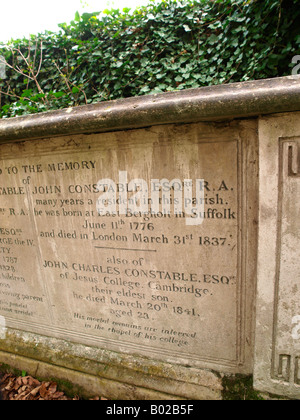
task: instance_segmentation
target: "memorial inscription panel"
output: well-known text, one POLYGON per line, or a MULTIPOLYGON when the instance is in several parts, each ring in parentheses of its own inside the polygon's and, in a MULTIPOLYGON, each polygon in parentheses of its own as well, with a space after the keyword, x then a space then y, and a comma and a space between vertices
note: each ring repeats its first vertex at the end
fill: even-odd
POLYGON ((248 371, 251 364, 252 332, 251 327, 255 262, 256 146, 255 123, 250 122, 221 128, 206 124, 194 124, 179 126, 163 126, 120 132, 62 137, 0 145, 0 315, 5 318, 7 327, 60 337, 85 344, 132 354, 136 353, 174 362, 191 363, 195 366, 226 367, 230 370, 248 371), (155 199, 159 199, 159 211, 150 212, 155 199), (201 222, 197 219, 199 199, 201 202, 201 222))

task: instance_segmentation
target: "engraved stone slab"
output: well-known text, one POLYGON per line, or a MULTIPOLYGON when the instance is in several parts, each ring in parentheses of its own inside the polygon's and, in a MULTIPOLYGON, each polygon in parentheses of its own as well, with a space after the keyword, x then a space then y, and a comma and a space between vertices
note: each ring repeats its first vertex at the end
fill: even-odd
POLYGON ((259 258, 256 345, 255 384, 258 389, 297 398, 300 397, 299 363, 300 351, 300 292, 299 288, 300 270, 300 252, 299 248, 300 232, 300 129, 299 114, 295 114, 262 119, 260 126, 260 159, 261 165, 259 258))
POLYGON ((130 354, 140 354, 165 361, 234 372, 251 372, 253 333, 252 325, 256 258, 256 222, 257 154, 256 122, 235 122, 221 127, 210 124, 171 125, 123 132, 70 136, 0 145, 0 313, 7 327, 33 332, 130 354), (202 222, 196 220, 198 199, 202 200, 202 222), (158 197, 159 212, 148 212, 158 197))

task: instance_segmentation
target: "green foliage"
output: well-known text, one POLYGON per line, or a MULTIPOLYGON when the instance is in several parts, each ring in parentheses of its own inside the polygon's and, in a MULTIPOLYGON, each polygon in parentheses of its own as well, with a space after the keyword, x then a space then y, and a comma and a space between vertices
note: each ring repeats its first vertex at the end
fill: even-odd
POLYGON ((84 14, 80 16, 78 12, 70 24, 61 24, 59 33, 46 32, 30 39, 13 40, 6 46, 0 43, 0 53, 11 67, 7 67, 7 78, 0 81, 0 117, 8 117, 121 98, 233 82, 276 77, 291 74, 293 56, 300 53, 299 21, 300 11, 298 0, 186 0, 182 1, 166 0, 158 4, 154 3, 134 10, 105 10, 101 13, 84 14))
POLYGON ((224 376, 222 383, 223 387, 223 400, 235 400, 233 401, 242 400, 264 400, 264 399, 259 392, 253 389, 253 378, 250 376, 238 375, 233 376, 224 376))

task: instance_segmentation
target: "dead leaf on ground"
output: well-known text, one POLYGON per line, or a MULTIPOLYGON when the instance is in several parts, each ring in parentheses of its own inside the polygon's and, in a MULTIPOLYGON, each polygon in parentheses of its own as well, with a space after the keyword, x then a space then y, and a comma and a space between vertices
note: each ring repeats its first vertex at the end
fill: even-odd
MULTIPOLYGON (((68 397, 58 389, 57 383, 53 381, 47 381, 41 382, 35 378, 29 375, 25 376, 15 376, 10 373, 0 374, 0 399, 9 400, 80 400, 80 396, 76 396, 72 398, 68 397)), ((97 396, 89 400, 106 400, 106 398, 97 396)))

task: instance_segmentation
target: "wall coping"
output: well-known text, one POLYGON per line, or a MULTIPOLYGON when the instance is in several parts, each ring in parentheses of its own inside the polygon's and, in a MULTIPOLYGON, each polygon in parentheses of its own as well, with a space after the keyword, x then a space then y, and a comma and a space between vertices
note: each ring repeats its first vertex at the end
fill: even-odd
POLYGON ((42 113, 0 120, 0 143, 16 140, 42 138, 61 135, 112 131, 145 127, 153 125, 207 121, 219 121, 236 118, 243 118, 285 112, 300 111, 300 75, 228 84, 179 91, 121 99, 42 113))

